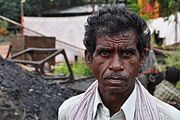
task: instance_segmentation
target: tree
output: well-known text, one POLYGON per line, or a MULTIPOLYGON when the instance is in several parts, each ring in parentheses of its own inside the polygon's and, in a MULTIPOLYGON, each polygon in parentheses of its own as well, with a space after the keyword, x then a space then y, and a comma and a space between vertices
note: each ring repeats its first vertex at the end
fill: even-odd
MULTIPOLYGON (((24 13, 25 16, 41 16, 43 12, 51 10, 55 10, 58 11, 62 10, 75 6, 87 4, 92 2, 92 0, 26 0, 23 5, 24 13)), ((0 0, 0 14, 11 19, 16 20, 14 21, 20 22, 20 2, 22 0, 0 0)), ((118 3, 123 0, 96 0, 96 3, 99 4, 99 5, 104 3, 105 4, 109 3, 111 4, 118 3)), ((138 9, 136 1, 132 0, 124 0, 124 2, 128 2, 127 1, 131 4, 130 7, 132 7, 134 11, 138 11, 138 9)))
POLYGON ((180 4, 180 0, 158 0, 158 1, 160 5, 160 13, 162 17, 164 17, 168 16, 172 14, 174 14, 178 11, 180 11, 180 6, 179 8, 180 4))
POLYGON ((138 4, 136 0, 127 0, 129 6, 131 10, 138 13, 140 9, 140 6, 139 8, 138 4))
POLYGON ((8 28, 8 22, 3 20, 0 20, 0 42, 4 41, 4 35, 5 37, 8 33, 7 26, 8 28))
POLYGON ((18 0, 0 0, 0 15, 7 17, 16 21, 19 22, 20 16, 20 1, 18 0))
MULTIPOLYGON (((44 11, 47 11, 53 9, 59 10, 63 10, 63 9, 78 5, 81 5, 86 3, 90 0, 26 0, 24 3, 23 10, 24 8, 24 15, 29 16, 41 16, 44 11)), ((20 22, 20 1, 22 0, 0 0, 0 15, 7 17, 14 20, 18 22, 20 22)))

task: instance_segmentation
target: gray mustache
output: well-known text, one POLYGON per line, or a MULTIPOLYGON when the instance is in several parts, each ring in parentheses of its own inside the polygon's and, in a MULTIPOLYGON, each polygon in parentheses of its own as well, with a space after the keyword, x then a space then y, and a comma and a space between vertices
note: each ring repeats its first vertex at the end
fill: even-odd
POLYGON ((127 80, 129 78, 128 75, 125 75, 121 73, 108 73, 110 74, 106 74, 104 77, 105 80, 110 79, 118 79, 127 80))

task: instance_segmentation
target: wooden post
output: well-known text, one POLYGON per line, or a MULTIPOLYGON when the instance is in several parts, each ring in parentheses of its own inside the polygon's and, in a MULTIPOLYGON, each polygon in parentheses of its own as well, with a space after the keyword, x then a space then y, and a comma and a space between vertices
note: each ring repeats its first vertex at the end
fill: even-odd
POLYGON ((92 0, 92 10, 93 8, 92 12, 94 15, 95 11, 95 4, 96 0, 92 0))
MULTIPOLYGON (((24 7, 23 9, 25 0, 21 0, 20 3, 20 24, 23 26, 24 26, 24 7)), ((24 27, 20 27, 20 33, 23 34, 23 29, 24 27)))

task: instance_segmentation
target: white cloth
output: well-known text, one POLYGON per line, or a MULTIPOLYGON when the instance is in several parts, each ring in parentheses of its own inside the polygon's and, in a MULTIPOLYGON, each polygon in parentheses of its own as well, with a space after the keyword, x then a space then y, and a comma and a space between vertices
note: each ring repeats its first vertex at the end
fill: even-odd
MULTIPOLYGON (((135 97, 129 97, 126 101, 121 108, 120 111, 123 111, 124 115, 125 113, 125 118, 120 120, 145 120, 179 120, 180 116, 180 111, 179 111, 173 107, 155 98, 148 93, 142 86, 139 82, 135 85, 138 86, 140 85, 141 87, 140 91, 143 90, 145 90, 145 95, 150 96, 143 98, 146 100, 150 97, 151 100, 152 98, 154 102, 157 107, 155 108, 149 109, 145 109, 146 107, 143 109, 140 107, 137 106, 140 104, 136 104, 136 109, 135 107, 134 109, 132 104, 139 102, 137 100, 139 99, 137 94, 137 96, 135 95, 136 98, 137 99, 132 99, 135 97), (147 115, 148 116, 154 116, 154 114, 158 114, 158 117, 161 117, 159 118, 154 118, 157 116, 150 118, 146 117, 146 113, 147 115), (126 108, 130 107, 129 112, 128 109, 123 109, 123 107, 126 103, 126 108), (136 111, 141 110, 145 110, 140 114, 136 111), (151 109, 150 115, 146 112, 147 110, 150 111, 151 109), (133 102, 135 103, 129 104, 128 101, 133 102), (157 109, 159 111, 153 110, 157 108, 157 109), (140 116, 138 117, 137 118, 137 113, 140 116), (145 115, 145 117, 146 118, 142 118, 144 115, 145 115), (158 112, 156 113, 151 113, 153 112, 158 112), (136 114, 134 118, 134 113, 136 114), (143 115, 141 115, 141 114, 145 114, 143 115), (126 102, 128 103, 127 105, 126 102), (131 116, 133 117, 130 117, 131 116)), ((69 117, 71 120, 77 120, 71 117, 71 118, 68 116, 73 113, 72 111, 78 108, 79 102, 82 97, 85 93, 82 94, 77 96, 75 96, 67 100, 63 103, 59 109, 58 118, 58 120, 68 120, 69 117)), ((92 107, 87 107, 88 104, 82 102, 81 105, 83 111, 87 108, 90 110, 94 110, 89 114, 83 115, 89 120, 93 120, 91 119, 98 120, 102 120, 100 117, 104 115, 100 113, 98 113, 99 109, 103 109, 100 107, 99 108, 96 100, 91 100, 94 102, 89 102, 89 105, 92 105, 92 107), (95 114, 98 114, 99 117, 95 116, 95 114), (83 105, 83 104, 86 106, 84 108, 83 105), (97 106, 97 110, 95 109, 97 106), (100 114, 102 115, 99 115, 100 114), (89 117, 91 118, 88 118, 89 117)), ((111 118, 110 117, 110 116, 103 120, 119 120, 120 118, 120 114, 118 117, 118 113, 114 115, 116 116, 111 118)), ((135 96, 133 95, 132 94, 134 93, 138 93, 138 88, 136 89, 135 89, 130 96, 135 96)), ((76 110, 75 115, 78 115, 78 112, 83 114, 84 113, 76 110)), ((96 95, 92 97, 95 99, 102 99, 100 98, 95 98, 97 97, 96 95)), ((85 120, 87 119, 81 118, 76 118, 79 120, 85 120)), ((98 92, 97 87, 96 85, 96 89, 95 93, 98 92)), ((90 88, 92 88, 92 86, 97 84, 98 83, 94 83, 90 88)), ((144 106, 144 102, 143 101, 141 105, 144 106)), ((141 99, 140 101, 144 100, 140 98, 141 99)), ((91 90, 93 89, 89 89, 87 90, 91 90)), ((144 92, 143 93, 144 95, 144 92)))
POLYGON ((93 115, 93 120, 133 120, 134 118, 135 109, 137 93, 136 87, 138 86, 135 86, 135 87, 131 94, 125 102, 117 113, 110 117, 110 112, 108 108, 104 105, 100 96, 98 89, 96 89, 94 105, 93 108, 94 106, 93 115))
MULTIPOLYGON (((137 86, 137 100, 135 116, 135 120, 160 120, 159 113, 159 111, 156 104, 153 99, 155 99, 150 95, 148 93, 140 83, 136 82, 137 86)), ((69 120, 92 120, 93 110, 92 111, 93 106, 93 102, 95 97, 95 91, 98 85, 98 83, 99 82, 95 81, 84 94, 80 100, 78 105, 71 111, 69 118, 69 120)))

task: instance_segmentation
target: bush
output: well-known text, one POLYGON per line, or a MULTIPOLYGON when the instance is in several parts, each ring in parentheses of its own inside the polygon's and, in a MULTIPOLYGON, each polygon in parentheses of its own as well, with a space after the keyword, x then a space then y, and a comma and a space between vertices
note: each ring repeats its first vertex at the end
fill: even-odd
POLYGON ((9 35, 8 34, 7 26, 8 28, 8 22, 4 21, 5 20, 0 20, 0 42, 4 42, 5 40, 5 36, 9 35))
POLYGON ((5 20, 0 20, 0 35, 2 36, 6 36, 8 33, 7 29, 8 27, 8 22, 4 21, 5 20))
POLYGON ((180 81, 178 81, 176 86, 179 90, 180 88, 180 81))
POLYGON ((0 27, 7 29, 8 27, 8 22, 4 20, 0 20, 0 27))
POLYGON ((175 67, 180 70, 180 59, 179 61, 180 57, 180 51, 178 50, 179 51, 174 51, 168 54, 166 59, 165 59, 167 66, 174 67, 175 67))
MULTIPOLYGON (((81 61, 72 65, 72 70, 75 76, 84 76, 88 77, 92 76, 92 73, 90 69, 86 64, 86 63, 81 61)), ((61 63, 63 64, 60 64, 55 68, 54 73, 60 75, 65 75, 69 74, 69 72, 66 64, 65 63, 61 63)))

